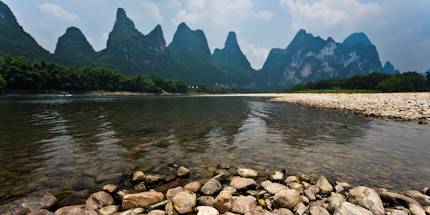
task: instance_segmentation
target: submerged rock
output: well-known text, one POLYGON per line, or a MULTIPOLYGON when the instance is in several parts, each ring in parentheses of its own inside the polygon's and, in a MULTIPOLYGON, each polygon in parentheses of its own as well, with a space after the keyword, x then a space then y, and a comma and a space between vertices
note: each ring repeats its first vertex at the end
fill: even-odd
POLYGON ((0 206, 0 214, 24 214, 41 209, 49 209, 53 207, 57 202, 57 199, 51 194, 45 191, 41 191, 33 194, 25 198, 17 200, 2 206, 0 206))

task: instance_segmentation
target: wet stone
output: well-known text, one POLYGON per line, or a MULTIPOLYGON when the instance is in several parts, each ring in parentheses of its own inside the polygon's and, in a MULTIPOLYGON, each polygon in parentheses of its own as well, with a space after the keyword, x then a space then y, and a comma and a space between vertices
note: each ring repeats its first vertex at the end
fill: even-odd
POLYGON ((189 183, 184 186, 184 189, 188 190, 192 192, 196 192, 195 193, 199 191, 201 187, 201 184, 197 181, 189 183))

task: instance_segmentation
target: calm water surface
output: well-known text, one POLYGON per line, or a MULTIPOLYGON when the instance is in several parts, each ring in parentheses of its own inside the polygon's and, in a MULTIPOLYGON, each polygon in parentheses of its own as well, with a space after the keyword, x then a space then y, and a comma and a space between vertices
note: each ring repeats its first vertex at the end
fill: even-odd
MULTIPOLYGON (((54 97, 0 97, 0 205, 39 190, 47 190, 51 192, 71 192, 84 197, 101 189, 102 184, 115 183, 124 188, 131 188, 124 175, 135 170, 142 170, 148 173, 167 175, 166 167, 171 163, 188 167, 195 178, 210 178, 218 163, 226 163, 234 168, 246 167, 260 171, 260 181, 274 170, 285 170, 291 175, 309 174, 313 179, 323 175, 333 181, 337 180, 374 187, 381 187, 401 191, 429 186, 430 170, 430 157, 428 153, 430 134, 430 126, 413 123, 403 123, 355 116, 337 111, 313 109, 291 104, 262 102, 262 98, 238 97, 54 97)), ((192 178, 180 183, 191 182, 192 178)))

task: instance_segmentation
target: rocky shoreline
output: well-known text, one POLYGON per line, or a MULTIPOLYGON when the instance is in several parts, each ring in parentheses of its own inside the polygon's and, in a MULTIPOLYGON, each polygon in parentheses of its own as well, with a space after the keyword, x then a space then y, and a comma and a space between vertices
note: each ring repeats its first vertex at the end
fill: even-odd
POLYGON ((335 109, 351 111, 357 114, 374 117, 387 118, 398 120, 412 121, 416 121, 427 124, 430 120, 430 93, 426 92, 422 92, 420 93, 392 93, 362 94, 364 93, 348 94, 343 93, 337 94, 326 93, 324 94, 313 93, 283 94, 278 94, 278 96, 271 98, 267 101, 274 102, 286 102, 304 105, 309 107, 335 109))
POLYGON ((236 169, 224 164, 218 164, 211 179, 203 179, 196 174, 191 174, 187 167, 172 167, 175 173, 164 178, 157 174, 153 175, 138 171, 126 175, 129 189, 118 189, 117 185, 107 183, 103 186, 103 190, 92 194, 88 198, 81 200, 72 194, 66 197, 59 195, 54 195, 45 191, 38 192, 0 207, 0 214, 59 215, 70 215, 74 214, 87 215, 130 215, 134 214, 167 215, 187 214, 210 215, 217 215, 221 214, 230 215, 238 214, 269 215, 318 215, 329 215, 376 214, 374 215, 393 214, 405 215, 410 214, 421 215, 430 214, 430 190, 427 186, 421 192, 414 190, 407 191, 403 194, 394 193, 382 188, 372 188, 361 186, 353 187, 346 182, 331 182, 323 176, 313 181, 308 175, 293 176, 284 171, 273 171, 268 177, 261 181, 256 181, 261 173, 251 169, 242 168, 236 169), (178 183, 187 179, 186 184, 182 187, 178 183))

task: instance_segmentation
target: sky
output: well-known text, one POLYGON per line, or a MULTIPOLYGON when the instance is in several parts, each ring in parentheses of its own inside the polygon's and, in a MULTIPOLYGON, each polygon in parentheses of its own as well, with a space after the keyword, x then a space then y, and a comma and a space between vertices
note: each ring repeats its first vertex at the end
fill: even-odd
POLYGON ((212 53, 216 47, 222 50, 229 31, 234 31, 237 35, 239 45, 254 69, 261 69, 271 49, 276 48, 285 49, 300 29, 324 39, 331 37, 337 42, 342 43, 345 38, 354 33, 362 32, 366 34, 377 49, 382 65, 389 61, 402 72, 409 71, 425 72, 430 66, 430 0, 271 0, 75 0, 71 1, 61 0, 1 0, 11 8, 19 23, 42 47, 53 53, 59 37, 63 35, 68 27, 74 26, 79 28, 96 51, 104 50, 110 32, 113 28, 116 17, 116 12, 119 7, 123 8, 136 27, 145 36, 159 24, 161 25, 167 45, 171 42, 178 25, 183 21, 193 30, 202 29, 205 34, 212 53))

